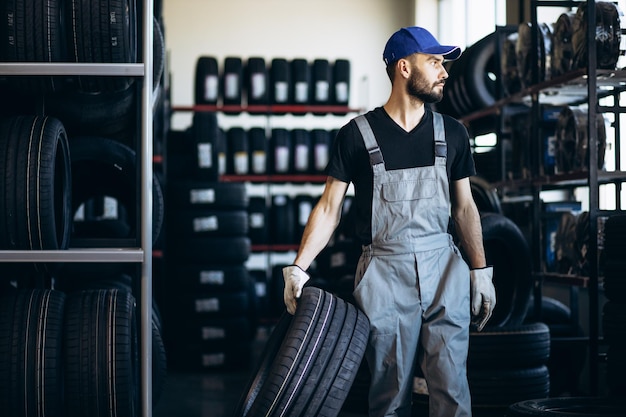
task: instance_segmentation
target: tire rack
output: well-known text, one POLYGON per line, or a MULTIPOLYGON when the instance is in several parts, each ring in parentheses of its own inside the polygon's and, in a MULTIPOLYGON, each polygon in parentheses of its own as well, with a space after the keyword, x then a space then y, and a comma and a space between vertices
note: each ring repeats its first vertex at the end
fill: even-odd
POLYGON ((143 13, 141 17, 143 63, 127 63, 123 64, 103 63, 0 63, 0 75, 31 75, 35 76, 54 75, 111 76, 119 76, 143 78, 141 97, 140 183, 141 203, 141 223, 139 247, 133 248, 124 248, 49 250, 10 250, 0 251, 0 262, 110 262, 141 263, 140 306, 140 383, 141 387, 140 400, 142 417, 152 417, 152 279, 152 197, 153 175, 152 113, 153 55, 153 0, 143 0, 143 13))
MULTIPOLYGON (((626 173, 619 157, 620 141, 616 136, 616 164, 615 171, 599 173, 597 168, 598 152, 589 152, 588 170, 583 173, 563 174, 551 176, 544 175, 542 161, 543 156, 541 146, 535 143, 530 146, 532 180, 501 181, 500 186, 513 188, 530 188, 533 198, 532 216, 534 224, 541 218, 542 207, 539 194, 542 190, 581 186, 588 187, 589 209, 589 234, 591 238, 587 258, 590 265, 589 277, 544 273, 538 270, 541 258, 541 225, 533 224, 532 231, 533 265, 535 284, 535 310, 541 314, 541 289, 545 281, 572 286, 587 286, 589 294, 589 334, 586 338, 588 350, 590 395, 598 395, 599 385, 599 365, 602 356, 599 349, 602 342, 599 332, 600 307, 599 303, 598 232, 598 218, 622 212, 619 208, 615 210, 599 210, 599 185, 611 183, 616 184, 616 198, 617 208, 622 204, 619 193, 626 181, 626 173)), ((540 129, 536 121, 540 119, 540 102, 550 103, 549 96, 539 96, 546 90, 552 90, 557 98, 560 86, 574 85, 577 95, 565 101, 557 101, 561 105, 569 103, 589 103, 587 127, 588 149, 596 149, 598 141, 597 129, 594 122, 599 111, 611 112, 616 115, 615 130, 619 135, 620 130, 619 115, 626 113, 626 107, 619 105, 620 94, 626 92, 623 82, 626 78, 626 69, 602 70, 597 69, 597 55, 594 24, 587 24, 587 68, 576 69, 553 80, 539 81, 537 55, 533 55, 532 67, 534 84, 518 93, 500 99, 491 106, 460 118, 465 122, 494 114, 502 115, 501 109, 512 103, 524 102, 529 104, 532 117, 531 137, 538 137, 540 129), (615 104, 610 107, 601 107, 598 103, 600 86, 610 87, 612 91, 602 93, 602 97, 614 96, 615 104)), ((577 7, 586 3, 587 22, 596 22, 595 0, 568 1, 564 0, 530 0, 530 20, 532 27, 537 27, 538 22, 537 11, 539 7, 577 7)), ((539 41, 537 32, 532 30, 532 50, 536 50, 539 41)))

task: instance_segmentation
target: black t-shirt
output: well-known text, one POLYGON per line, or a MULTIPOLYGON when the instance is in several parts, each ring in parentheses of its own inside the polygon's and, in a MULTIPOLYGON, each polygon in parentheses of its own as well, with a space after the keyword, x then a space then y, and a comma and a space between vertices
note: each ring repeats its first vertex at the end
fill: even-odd
MULTIPOLYGON (((354 184, 355 196, 351 211, 356 229, 356 237, 363 244, 371 244, 371 208, 373 181, 373 174, 369 161, 369 157, 362 137, 355 121, 351 120, 338 131, 332 150, 327 170, 328 175, 345 182, 354 184)), ((419 124, 408 133, 391 119, 383 107, 378 107, 365 114, 379 145, 387 170, 402 169, 425 166, 432 166, 434 162, 434 137, 432 113, 428 108, 419 124)), ((443 114, 447 151, 447 174, 450 182, 475 175, 475 169, 466 128, 458 121, 443 114)))

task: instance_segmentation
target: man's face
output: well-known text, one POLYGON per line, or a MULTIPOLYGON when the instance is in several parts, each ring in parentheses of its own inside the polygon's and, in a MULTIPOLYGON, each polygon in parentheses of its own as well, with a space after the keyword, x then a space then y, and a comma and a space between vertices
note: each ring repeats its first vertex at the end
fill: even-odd
POLYGON ((439 55, 416 54, 409 60, 411 68, 411 73, 407 83, 407 93, 411 96, 416 98, 426 103, 433 103, 441 101, 443 94, 443 87, 448 74, 443 66, 443 57, 439 55))

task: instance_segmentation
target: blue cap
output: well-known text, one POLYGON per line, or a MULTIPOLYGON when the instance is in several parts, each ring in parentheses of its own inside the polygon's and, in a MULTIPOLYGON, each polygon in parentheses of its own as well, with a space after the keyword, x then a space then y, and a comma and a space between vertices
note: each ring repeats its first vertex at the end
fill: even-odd
POLYGON ((387 65, 415 53, 420 53, 436 55, 443 55, 444 59, 451 60, 456 60, 461 54, 461 49, 457 46, 441 45, 429 31, 421 27, 414 26, 403 28, 394 33, 387 42, 383 54, 383 60, 387 65))

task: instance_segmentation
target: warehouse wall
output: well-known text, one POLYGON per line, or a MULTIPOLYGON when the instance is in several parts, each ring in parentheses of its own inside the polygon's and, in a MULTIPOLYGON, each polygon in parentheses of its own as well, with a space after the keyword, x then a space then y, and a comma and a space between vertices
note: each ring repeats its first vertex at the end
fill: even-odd
MULTIPOLYGON (((268 61, 275 57, 318 59, 348 58, 352 63, 352 90, 350 106, 366 108, 383 104, 387 97, 390 85, 384 70, 382 52, 386 40, 398 27, 414 24, 415 0, 311 0, 189 0, 183 1, 165 0, 163 7, 166 40, 171 78, 172 104, 177 105, 189 105, 193 103, 194 75, 196 59, 202 55, 213 55, 221 62, 225 56, 232 55, 244 58, 251 56, 263 56, 268 61)), ((190 114, 176 114, 172 122, 175 128, 189 124, 190 114)), ((285 123, 290 118, 283 118, 275 123, 285 123)), ((245 122, 245 115, 236 122, 245 122)), ((336 118, 328 123, 338 124, 336 118)), ((303 118, 298 118, 298 123, 303 124, 303 118)))

